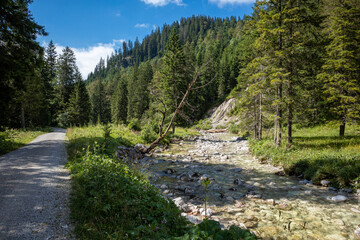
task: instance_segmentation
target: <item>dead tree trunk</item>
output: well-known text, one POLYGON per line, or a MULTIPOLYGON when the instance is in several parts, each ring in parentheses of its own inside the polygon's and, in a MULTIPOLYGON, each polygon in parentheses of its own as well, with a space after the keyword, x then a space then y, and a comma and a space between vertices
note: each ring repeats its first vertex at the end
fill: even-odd
POLYGON ((152 150, 158 145, 160 141, 164 139, 171 128, 174 122, 177 115, 185 103, 186 100, 192 88, 199 76, 199 71, 196 71, 195 75, 193 79, 189 84, 187 90, 184 95, 181 101, 177 107, 172 117, 170 122, 167 127, 163 135, 162 133, 154 142, 153 141, 150 145, 145 151, 145 153, 149 153, 152 150))

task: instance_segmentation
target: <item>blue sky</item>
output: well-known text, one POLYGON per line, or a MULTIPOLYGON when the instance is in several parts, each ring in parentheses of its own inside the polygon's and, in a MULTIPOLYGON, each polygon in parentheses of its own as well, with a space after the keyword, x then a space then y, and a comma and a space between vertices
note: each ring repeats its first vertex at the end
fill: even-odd
POLYGON ((183 17, 189 17, 193 15, 203 15, 223 18, 233 16, 238 16, 242 17, 245 14, 251 14, 254 0, 143 0, 39 0, 35 0, 30 6, 30 9, 36 22, 44 26, 49 35, 45 37, 39 37, 38 41, 45 45, 51 40, 55 43, 59 53, 66 46, 71 47, 74 51, 77 58, 77 63, 84 78, 93 70, 100 57, 105 58, 121 46, 121 41, 133 41, 138 37, 140 41, 156 27, 160 27, 165 23, 169 24, 183 17))

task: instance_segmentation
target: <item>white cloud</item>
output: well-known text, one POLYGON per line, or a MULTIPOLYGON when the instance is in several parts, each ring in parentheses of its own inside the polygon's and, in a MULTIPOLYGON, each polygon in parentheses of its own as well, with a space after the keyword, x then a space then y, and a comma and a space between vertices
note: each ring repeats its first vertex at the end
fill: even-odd
POLYGON ((238 5, 246 3, 253 3, 256 1, 254 0, 209 0, 210 3, 216 4, 221 8, 225 6, 226 5, 238 5))
MULTIPOLYGON (((121 39, 119 40, 113 40, 112 43, 105 43, 107 44, 100 43, 94 46, 86 48, 71 48, 74 52, 76 58, 76 62, 80 72, 83 78, 86 79, 89 73, 93 71, 96 65, 99 61, 101 57, 105 59, 112 54, 119 45, 126 40, 121 39)), ((56 50, 59 57, 65 47, 57 44, 56 44, 56 50)), ((49 44, 41 44, 46 47, 49 44)))
POLYGON ((137 24, 136 23, 135 28, 148 28, 149 26, 149 24, 141 23, 143 24, 137 24))
POLYGON ((183 0, 140 0, 146 4, 149 4, 157 7, 158 6, 163 6, 167 5, 171 3, 175 4, 179 6, 185 6, 185 4, 181 1, 183 0))

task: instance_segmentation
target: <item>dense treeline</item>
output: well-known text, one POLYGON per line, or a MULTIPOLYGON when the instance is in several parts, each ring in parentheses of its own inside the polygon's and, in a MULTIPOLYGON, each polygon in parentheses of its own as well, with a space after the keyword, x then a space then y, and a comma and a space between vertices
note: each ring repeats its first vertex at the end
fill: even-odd
POLYGON ((197 69, 206 65, 206 71, 200 75, 193 92, 188 98, 184 107, 175 121, 176 125, 183 125, 190 124, 204 116, 207 110, 216 103, 224 99, 237 84, 237 78, 241 64, 235 51, 240 51, 236 47, 244 21, 233 17, 225 19, 196 16, 188 18, 182 18, 180 22, 176 22, 171 25, 164 25, 162 30, 158 29, 145 37, 141 44, 137 39, 134 44, 130 42, 124 42, 122 47, 106 60, 100 59, 93 73, 88 76, 87 81, 92 99, 98 99, 102 95, 101 100, 93 101, 92 122, 136 123, 143 119, 145 127, 152 128, 151 132, 157 134, 161 132, 162 126, 155 126, 160 122, 167 122, 179 103, 197 69))
POLYGON ((0 9, 0 76, 1 80, 0 91, 0 110, 1 114, 0 123, 0 128, 7 127, 27 127, 57 125, 63 126, 67 126, 71 124, 79 125, 89 123, 90 109, 91 111, 88 93, 84 82, 76 65, 76 60, 73 51, 68 47, 65 48, 60 56, 57 56, 54 45, 51 41, 47 48, 43 49, 36 40, 37 35, 46 35, 44 28, 36 23, 32 17, 28 8, 29 0, 7 0, 2 2, 0 9))
POLYGON ((243 127, 254 133, 254 138, 261 139, 263 129, 273 129, 275 143, 280 146, 286 130, 287 143, 292 144, 292 124, 312 125, 335 119, 340 123, 340 135, 344 135, 346 122, 359 120, 360 98, 360 56, 359 52, 360 24, 360 0, 277 0, 273 1, 263 0, 255 2, 253 14, 242 19, 234 17, 224 19, 201 16, 192 16, 157 29, 140 41, 122 43, 122 47, 105 60, 101 59, 84 84, 75 63, 75 57, 70 48, 65 48, 62 54, 58 57, 51 42, 45 52, 35 40, 36 34, 46 34, 43 28, 34 22, 27 8, 28 1, 8 1, 1 8, 1 126, 18 126, 58 124, 62 126, 92 123, 126 123, 136 130, 140 130, 140 123, 146 138, 153 139, 162 132, 164 123, 168 122, 195 74, 199 74, 197 82, 175 120, 175 125, 189 125, 202 118, 209 109, 230 95, 238 99, 236 114, 241 117, 243 127), (200 67, 205 69, 199 75, 200 67), (18 17, 10 18, 14 14, 18 17))

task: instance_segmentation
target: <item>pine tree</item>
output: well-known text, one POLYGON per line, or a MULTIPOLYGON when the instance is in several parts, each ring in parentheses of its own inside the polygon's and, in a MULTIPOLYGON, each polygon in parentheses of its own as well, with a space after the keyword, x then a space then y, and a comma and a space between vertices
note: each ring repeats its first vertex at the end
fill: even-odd
POLYGON ((92 110, 92 122, 95 123, 108 123, 110 120, 110 110, 109 103, 108 103, 103 83, 101 79, 98 80, 94 82, 94 86, 95 85, 92 93, 90 98, 91 102, 92 110))
POLYGON ((16 0, 18 1, 8 0, 2 0, 0 10, 0 80, 0 110, 1 114, 0 121, 0 128, 3 126, 13 126, 18 127, 20 123, 20 115, 23 115, 25 102, 22 102, 21 97, 25 90, 26 77, 36 75, 41 66, 42 50, 38 42, 35 41, 38 35, 46 35, 44 28, 35 22, 28 8, 28 4, 32 1, 16 0))
POLYGON ((163 65, 160 71, 162 75, 162 79, 160 87, 162 91, 162 100, 166 105, 169 113, 174 112, 181 100, 183 95, 186 90, 187 83, 186 82, 186 67, 185 58, 183 50, 176 27, 175 26, 171 28, 169 39, 166 45, 166 49, 163 60, 163 65))
POLYGON ((76 70, 76 83, 73 92, 72 92, 70 97, 67 111, 69 115, 69 118, 70 124, 80 126, 84 125, 88 123, 90 118, 91 107, 89 97, 89 95, 84 82, 83 81, 81 75, 77 69, 76 70))
POLYGON ((60 111, 65 111, 66 108, 69 101, 70 96, 76 81, 76 61, 74 53, 69 47, 65 47, 62 54, 59 56, 58 67, 58 74, 57 85, 56 90, 58 95, 60 111))
POLYGON ((127 109, 128 101, 127 84, 126 79, 122 76, 117 76, 118 80, 117 86, 111 100, 111 108, 112 122, 116 124, 123 123, 125 123, 127 119, 127 109))
POLYGON ((326 25, 326 32, 330 40, 330 44, 326 48, 326 56, 324 65, 322 67, 322 73, 317 76, 324 84, 326 99, 332 110, 338 117, 340 124, 339 136, 344 136, 345 132, 345 123, 351 119, 359 119, 360 113, 360 46, 360 9, 356 2, 345 0, 343 1, 337 0, 332 1, 331 9, 328 21, 326 25))

